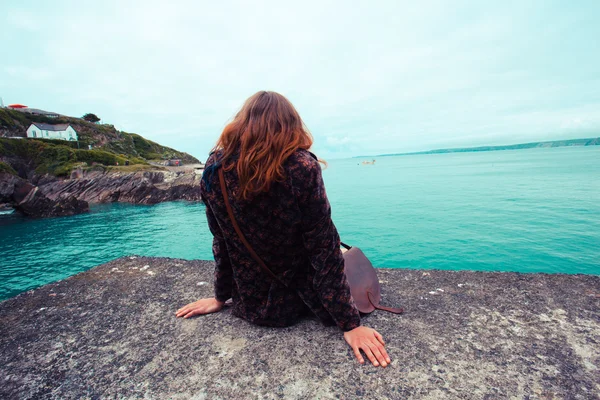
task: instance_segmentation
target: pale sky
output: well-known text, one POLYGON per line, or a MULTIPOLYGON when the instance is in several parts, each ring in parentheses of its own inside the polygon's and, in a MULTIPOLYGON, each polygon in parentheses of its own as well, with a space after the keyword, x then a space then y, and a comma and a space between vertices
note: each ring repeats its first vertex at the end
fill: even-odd
POLYGON ((73 116, 91 112, 124 131, 136 133, 204 160, 223 128, 248 96, 259 90, 276 90, 291 99, 315 138, 314 152, 325 159, 439 148, 518 143, 532 141, 600 136, 600 0, 530 1, 252 1, 18 1, 0 0, 0 95, 6 104, 17 103, 73 116))

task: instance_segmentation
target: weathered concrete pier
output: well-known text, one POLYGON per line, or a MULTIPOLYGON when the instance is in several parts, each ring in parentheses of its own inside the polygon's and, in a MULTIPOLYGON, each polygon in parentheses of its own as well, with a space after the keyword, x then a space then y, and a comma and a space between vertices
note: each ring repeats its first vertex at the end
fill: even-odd
POLYGON ((364 319, 364 324, 376 328, 385 336, 393 364, 385 369, 358 364, 336 327, 324 327, 311 318, 283 330, 257 327, 233 317, 228 311, 187 320, 175 319, 175 310, 190 301, 212 295, 212 262, 156 258, 124 257, 56 283, 45 286, 0 303, 0 398, 7 399, 407 399, 599 399, 600 387, 600 276, 398 270, 379 270, 384 304, 403 306, 407 311, 402 317, 378 311, 364 319))

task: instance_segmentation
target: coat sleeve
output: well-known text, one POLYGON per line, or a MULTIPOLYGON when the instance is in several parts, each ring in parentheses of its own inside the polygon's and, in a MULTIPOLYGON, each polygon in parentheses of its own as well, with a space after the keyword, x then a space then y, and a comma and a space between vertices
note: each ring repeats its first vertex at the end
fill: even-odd
POLYGON ((214 282, 215 298, 220 301, 224 302, 231 298, 232 294, 233 277, 233 273, 227 248, 226 243, 223 237, 221 229, 209 204, 205 200, 206 212, 209 229, 213 235, 213 244, 212 249, 215 262, 214 282))
POLYGON ((301 159, 302 168, 298 169, 294 181, 297 191, 302 218, 302 226, 304 247, 309 257, 311 265, 315 272, 313 285, 324 307, 343 331, 348 331, 360 326, 360 316, 350 292, 350 288, 344 270, 344 260, 340 248, 340 239, 336 228, 331 218, 331 208, 326 194, 320 166, 316 160, 307 155, 301 159))

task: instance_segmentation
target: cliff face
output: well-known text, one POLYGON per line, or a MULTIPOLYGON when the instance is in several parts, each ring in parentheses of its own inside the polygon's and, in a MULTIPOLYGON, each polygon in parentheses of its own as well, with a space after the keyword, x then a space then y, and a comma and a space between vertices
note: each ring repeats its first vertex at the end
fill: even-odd
POLYGON ((9 173, 0 173, 0 204, 4 204, 6 208, 11 207, 26 215, 36 217, 45 217, 71 215, 88 211, 90 203, 125 202, 135 204, 154 204, 165 201, 179 200, 200 201, 199 187, 201 176, 192 170, 176 171, 140 171, 128 173, 120 172, 88 171, 75 170, 69 179, 60 179, 48 175, 34 178, 35 184, 9 173))
POLYGON ((362 320, 364 324, 380 331, 393 362, 386 369, 358 364, 337 327, 326 327, 310 317, 289 328, 256 327, 232 315, 228 307, 220 313, 184 320, 174 318, 176 310, 191 301, 212 295, 213 262, 131 257, 116 260, 65 280, 41 287, 0 303, 0 398, 39 399, 123 398, 134 399, 528 399, 597 399, 600 392, 600 312, 600 276, 400 270, 378 270, 384 305, 402 305, 406 311, 402 316, 377 311, 362 320))
POLYGON ((199 188, 201 176, 190 170, 176 171, 160 171, 142 171, 127 173, 120 172, 82 171, 74 171, 70 179, 52 181, 41 185, 39 189, 52 199, 72 196, 90 203, 123 202, 135 204, 154 204, 165 201, 179 200, 200 201, 200 192, 199 188))
POLYGON ((89 207, 88 202, 80 200, 73 196, 69 196, 57 197, 52 199, 38 187, 23 179, 15 175, 7 173, 0 173, 0 209, 8 209, 13 208, 25 215, 36 217, 42 217, 63 216, 76 214, 88 211, 89 207))

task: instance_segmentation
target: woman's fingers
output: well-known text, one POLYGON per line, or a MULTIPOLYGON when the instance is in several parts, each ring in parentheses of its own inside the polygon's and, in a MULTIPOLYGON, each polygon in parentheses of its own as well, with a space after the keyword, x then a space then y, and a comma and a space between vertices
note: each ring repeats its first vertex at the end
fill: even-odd
POLYGON ((382 345, 381 344, 380 350, 382 354, 385 358, 386 361, 389 365, 391 362, 391 360, 384 346, 382 345))
POLYGON ((185 308, 177 312, 176 316, 179 317, 183 316, 189 313, 192 309, 192 307, 185 307, 185 308))
POLYGON ((178 314, 183 312, 187 311, 187 310, 189 307, 189 305, 187 305, 181 308, 177 311, 178 314))
POLYGON ((364 364, 364 359, 361 354, 358 346, 352 346, 352 348, 356 357, 360 364, 364 364))
POLYGON ((188 310, 184 313, 183 318, 188 318, 193 315, 193 310, 189 309, 191 310, 188 310))
POLYGON ((179 309, 176 313, 177 316, 180 316, 185 314, 196 305, 196 302, 192 303, 190 303, 186 305, 179 309))
POLYGON ((374 335, 379 342, 383 345, 385 345, 385 343, 381 334, 380 335, 377 331, 373 331, 374 335))
POLYGON ((208 298, 204 299, 201 299, 195 302, 190 303, 179 309, 176 313, 176 317, 181 317, 188 318, 192 316, 211 313, 219 311, 223 307, 223 303, 218 301, 213 298, 208 298))
POLYGON ((195 313, 200 307, 196 305, 193 303, 191 303, 182 308, 176 313, 176 317, 181 317, 188 318, 193 315, 195 315, 195 313))
POLYGON ((184 307, 180 309, 176 312, 176 316, 179 317, 180 317, 186 314, 184 313, 187 313, 187 307, 184 307))
POLYGON ((372 342, 367 344, 370 348, 375 357, 379 363, 382 367, 387 367, 387 362, 384 355, 382 353, 382 345, 375 341, 372 342))
POLYGON ((190 309, 184 318, 189 318, 198 315, 206 314, 207 312, 207 307, 205 306, 197 306, 194 308, 190 309))
POLYGON ((373 331, 375 337, 379 343, 378 347, 382 355, 387 363, 391 363, 391 360, 385 349, 385 343, 383 339, 383 336, 376 331, 373 331))
POLYGON ((379 363, 367 343, 360 346, 360 347, 366 355, 367 357, 374 366, 379 366, 379 363))

